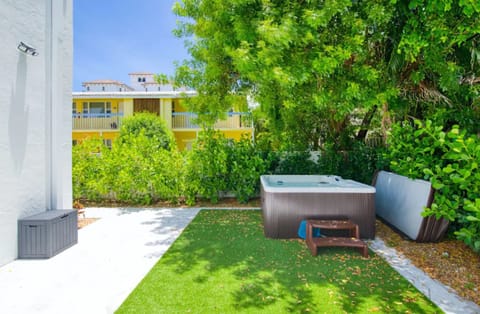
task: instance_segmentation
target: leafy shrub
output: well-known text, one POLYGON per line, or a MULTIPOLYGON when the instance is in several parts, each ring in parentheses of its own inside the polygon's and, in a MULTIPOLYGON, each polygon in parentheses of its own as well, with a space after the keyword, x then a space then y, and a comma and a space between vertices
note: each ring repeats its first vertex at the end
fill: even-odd
POLYGON ((192 150, 188 152, 184 171, 185 179, 185 196, 188 204, 194 204, 196 196, 205 197, 215 204, 223 192, 232 192, 240 202, 246 202, 251 198, 257 196, 259 191, 260 175, 265 173, 271 159, 269 154, 265 154, 257 150, 249 138, 244 137, 239 141, 226 140, 222 133, 212 130, 204 130, 194 144, 192 150))
POLYGON ((103 196, 106 190, 105 184, 104 171, 105 164, 103 152, 108 151, 108 149, 100 139, 88 139, 83 141, 78 145, 73 146, 72 151, 72 179, 73 195, 74 199, 79 199, 100 200, 103 196))
POLYGON ((429 216, 433 215, 437 218, 444 218, 452 222, 452 229, 457 237, 475 250, 480 252, 480 173, 477 168, 480 160, 480 142, 477 136, 468 134, 455 125, 447 132, 443 130, 443 126, 434 124, 430 119, 424 122, 415 120, 415 125, 405 123, 393 125, 391 136, 388 157, 391 161, 392 170, 407 177, 429 180, 436 191, 434 201, 430 209, 424 209, 423 216, 429 216))
POLYGON ((276 167, 273 171, 276 174, 288 174, 297 175, 318 174, 318 169, 317 164, 312 160, 311 155, 309 151, 300 151, 298 152, 282 152, 278 154, 278 161, 276 167))
POLYGON ((382 168, 384 163, 382 155, 383 148, 374 148, 357 141, 352 145, 350 150, 337 151, 333 145, 328 145, 320 152, 317 162, 312 158, 312 154, 308 151, 302 152, 285 152, 281 154, 278 163, 272 172, 279 174, 309 174, 338 175, 344 178, 366 183, 371 184, 373 175, 376 170, 382 168))
POLYGON ((153 202, 154 198, 153 187, 154 165, 150 157, 154 152, 152 143, 142 132, 137 135, 129 135, 124 142, 116 141, 113 143, 111 152, 108 159, 108 180, 112 198, 120 201, 143 204, 149 204, 153 202))
POLYGON ((248 202, 249 199, 258 195, 260 183, 259 177, 266 172, 268 159, 263 159, 261 152, 257 151, 251 140, 246 137, 237 142, 231 142, 228 148, 228 158, 227 162, 228 166, 228 190, 234 193, 239 202, 248 202))
POLYGON ((185 163, 184 156, 176 150, 170 151, 160 150, 155 154, 153 156, 153 162, 156 166, 155 175, 155 179, 153 182, 153 188, 158 199, 169 200, 175 203, 178 203, 180 198, 184 195, 185 186, 184 177, 184 167, 185 163))
POLYGON ((357 141, 352 144, 350 150, 345 150, 339 151, 332 145, 327 145, 319 152, 317 161, 315 160, 313 152, 308 151, 294 152, 280 152, 267 154, 269 162, 266 164, 270 166, 267 171, 275 174, 305 174, 338 175, 347 179, 352 179, 364 183, 371 184, 373 175, 376 170, 385 168, 385 162, 383 155, 384 147, 372 147, 368 146, 362 142, 357 141))
POLYGON ((320 156, 318 160, 318 173, 327 175, 331 174, 338 175, 344 177, 342 167, 344 163, 346 152, 339 152, 333 149, 334 148, 329 146, 320 152, 320 156))
POLYGON ((352 179, 361 182, 368 184, 371 184, 374 173, 379 169, 383 169, 386 162, 383 157, 384 147, 371 147, 360 141, 356 141, 352 145, 351 149, 345 152, 344 157, 338 167, 338 174, 344 178, 352 179))
POLYGON ((120 138, 113 142, 111 150, 106 148, 100 140, 86 140, 73 148, 73 175, 74 197, 95 200, 105 199, 122 201, 134 204, 150 204, 159 200, 166 200, 177 201, 179 196, 183 194, 183 176, 181 172, 183 168, 183 158, 177 151, 172 149, 174 145, 173 136, 164 123, 162 119, 154 115, 142 113, 126 119, 120 133, 120 138))
POLYGON ((228 158, 227 141, 222 133, 209 129, 200 133, 198 138, 194 144, 192 150, 188 152, 185 167, 185 195, 187 204, 193 204, 197 195, 207 198, 213 203, 218 202, 220 192, 226 191, 227 187, 228 165, 227 167, 228 158))
POLYGON ((173 133, 167 126, 165 120, 152 113, 142 112, 125 118, 122 123, 118 140, 122 143, 127 141, 143 133, 143 135, 151 140, 153 146, 157 146, 157 148, 171 150, 175 148, 175 142, 173 133))
POLYGON ((158 149, 158 144, 156 140, 146 136, 142 130, 138 135, 131 134, 124 138, 124 141, 115 141, 112 146, 112 150, 108 153, 107 164, 109 168, 107 176, 112 198, 122 201, 143 204, 150 204, 161 199, 176 201, 181 184, 177 181, 179 168, 173 152, 163 149, 158 149))

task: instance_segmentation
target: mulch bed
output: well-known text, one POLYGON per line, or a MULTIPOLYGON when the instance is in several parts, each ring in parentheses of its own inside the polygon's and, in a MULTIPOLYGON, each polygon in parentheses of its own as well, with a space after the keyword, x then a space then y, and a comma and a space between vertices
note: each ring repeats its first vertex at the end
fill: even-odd
POLYGON ((80 229, 100 219, 98 218, 80 218, 79 216, 78 221, 78 229, 80 229))
MULTIPOLYGON (((377 221, 376 230, 376 235, 382 239, 386 245, 394 248, 400 253, 410 260, 417 267, 421 269, 431 277, 454 289, 460 296, 475 303, 480 305, 480 255, 474 252, 462 242, 457 240, 446 239, 437 243, 417 243, 408 239, 380 221, 377 221)), ((260 199, 254 199, 245 204, 240 204, 234 198, 221 199, 217 204, 200 200, 194 207, 233 207, 237 208, 248 207, 260 207, 260 199)), ((131 205, 118 203, 96 203, 82 202, 85 206, 92 207, 132 207, 131 205)), ((79 218, 79 229, 99 219, 97 218, 79 218)), ((151 205, 147 207, 178 207, 180 205, 163 202, 151 205)))
POLYGON ((381 222, 377 220, 376 231, 376 235, 384 241, 386 245, 394 248, 400 253, 410 260, 415 266, 427 273, 430 277, 439 281, 455 290, 457 294, 468 300, 472 301, 480 305, 480 255, 476 253, 462 242, 457 240, 446 239, 437 243, 417 243, 407 239, 381 222))

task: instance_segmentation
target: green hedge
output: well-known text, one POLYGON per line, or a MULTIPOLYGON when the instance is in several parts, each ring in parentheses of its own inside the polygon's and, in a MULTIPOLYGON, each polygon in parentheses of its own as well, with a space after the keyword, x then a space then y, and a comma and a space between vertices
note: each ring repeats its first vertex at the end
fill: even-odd
POLYGON ((250 199, 259 195, 260 183, 259 177, 263 174, 333 174, 371 184, 372 176, 379 163, 379 151, 359 143, 353 146, 351 151, 338 153, 332 150, 320 151, 318 160, 314 160, 310 152, 267 152, 259 150, 252 142, 250 138, 243 138, 239 141, 227 140, 220 131, 206 130, 200 133, 191 151, 181 152, 159 147, 155 137, 145 135, 143 131, 135 134, 123 135, 121 141, 115 141, 109 150, 98 140, 87 140, 73 148, 73 175, 74 197, 78 199, 120 201, 135 204, 151 204, 160 200, 178 202, 182 200, 191 205, 195 203, 198 197, 204 198, 216 203, 225 192, 232 193, 241 202, 246 202, 250 199))
POLYGON ((246 138, 236 142, 229 141, 219 132, 208 130, 200 134, 191 151, 183 152, 160 148, 156 139, 146 135, 142 132, 123 137, 121 141, 115 141, 109 150, 99 139, 86 140, 73 148, 73 190, 75 199, 119 201, 135 204, 151 204, 162 199, 176 203, 184 199, 186 203, 191 205, 196 202, 197 197, 206 198, 215 204, 223 193, 231 191, 240 202, 245 202, 259 194, 259 178, 268 168, 269 160, 263 158, 263 154, 256 150, 250 139, 246 138))

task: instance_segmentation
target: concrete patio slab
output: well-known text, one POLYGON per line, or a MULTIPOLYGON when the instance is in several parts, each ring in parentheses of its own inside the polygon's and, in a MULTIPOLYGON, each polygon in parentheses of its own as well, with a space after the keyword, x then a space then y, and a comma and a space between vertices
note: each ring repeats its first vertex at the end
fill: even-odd
POLYGON ((78 244, 49 259, 43 260, 18 260, 0 267, 0 312, 10 314, 39 313, 113 313, 168 248, 197 213, 199 209, 154 209, 90 208, 86 210, 86 217, 97 217, 101 219, 79 230, 79 240, 78 244))

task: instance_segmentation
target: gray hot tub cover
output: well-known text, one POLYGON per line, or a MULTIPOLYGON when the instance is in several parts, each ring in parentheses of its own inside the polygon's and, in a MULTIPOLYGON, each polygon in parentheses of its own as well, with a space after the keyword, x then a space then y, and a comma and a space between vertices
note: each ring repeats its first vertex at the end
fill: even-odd
POLYGON ((431 186, 430 182, 422 180, 413 180, 403 176, 393 173, 384 171, 380 171, 375 175, 373 184, 376 188, 375 204, 377 215, 412 239, 419 242, 435 242, 440 240, 444 235, 448 227, 448 221, 442 218, 437 220, 435 216, 426 217, 422 217, 422 213, 425 207, 429 208, 433 202, 434 196, 434 191, 431 186))

